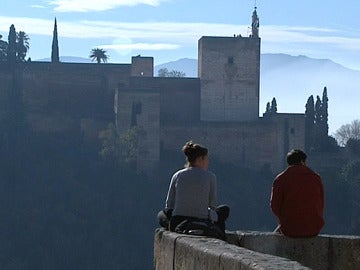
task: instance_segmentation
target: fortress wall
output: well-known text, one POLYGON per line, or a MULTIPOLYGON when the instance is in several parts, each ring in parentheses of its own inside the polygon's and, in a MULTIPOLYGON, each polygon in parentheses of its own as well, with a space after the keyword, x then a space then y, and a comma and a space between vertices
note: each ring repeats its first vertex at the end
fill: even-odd
POLYGON ((159 90, 153 89, 127 89, 116 90, 115 100, 116 108, 116 126, 120 133, 124 133, 133 126, 141 127, 138 142, 137 169, 149 173, 156 170, 160 159, 160 97, 159 90))
POLYGON ((281 163, 281 159, 273 154, 278 152, 277 145, 277 131, 276 126, 268 125, 262 125, 253 123, 231 124, 204 123, 196 126, 168 127, 163 127, 161 138, 163 148, 175 151, 179 151, 186 141, 191 140, 204 145, 209 148, 211 156, 214 156, 222 162, 227 162, 247 167, 258 166, 273 165, 273 169, 279 168, 281 163))
MULTIPOLYGON (((153 144, 151 156, 159 156, 160 149, 179 151, 184 142, 192 139, 209 147, 211 152, 219 159, 225 162, 230 162, 250 167, 270 166, 273 171, 278 171, 285 166, 284 157, 288 150, 294 147, 303 149, 304 143, 304 115, 288 114, 277 114, 266 119, 258 118, 255 121, 200 122, 200 78, 190 78, 131 77, 131 64, 93 64, 34 62, 19 65, 19 72, 17 76, 22 78, 20 85, 23 91, 23 101, 25 112, 30 128, 35 131, 55 133, 73 131, 82 133, 87 140, 96 140, 100 130, 105 129, 108 123, 114 122, 114 103, 115 89, 124 90, 135 93, 139 91, 144 95, 141 102, 146 102, 148 93, 159 92, 159 107, 150 106, 152 111, 157 112, 158 117, 152 116, 153 120, 142 119, 143 125, 152 125, 151 130, 160 135, 149 136, 149 145, 153 144), (156 150, 155 145, 160 145, 156 150)), ((0 75, 2 79, 0 101, 2 94, 4 100, 8 95, 7 91, 12 87, 12 74, 6 70, 5 65, 0 64, 0 75)), ((131 111, 124 108, 118 111, 124 113, 122 121, 131 121, 131 111)), ((229 86, 228 90, 237 91, 229 86)), ((123 126, 129 127, 129 123, 123 126)), ((229 102, 235 101, 231 98, 229 102)))
MULTIPOLYGON (((82 135, 86 141, 93 141, 98 139, 98 134, 100 130, 105 129, 108 123, 114 121, 113 105, 114 89, 120 80, 128 81, 128 77, 130 73, 130 65, 102 64, 90 64, 64 63, 54 64, 47 62, 27 62, 18 65, 16 71, 17 78, 23 78, 18 83, 22 91, 22 99, 28 126, 34 133, 67 134, 75 134, 82 135)), ((6 63, 0 63, 0 78, 2 83, 0 85, 0 104, 5 103, 0 107, 4 110, 9 109, 9 95, 13 90, 13 79, 12 74, 6 63)), ((5 117, 4 113, 0 113, 0 117, 5 117)))
POLYGON ((23 82, 24 105, 29 110, 37 110, 41 109, 46 111, 66 113, 90 117, 102 115, 112 119, 114 90, 120 81, 127 81, 130 73, 130 65, 98 64, 76 64, 64 63, 56 64, 36 62, 34 63, 24 63, 23 82))
MULTIPOLYGON (((164 149, 171 150, 179 152, 184 143, 189 140, 193 140, 208 147, 211 155, 224 162, 227 162, 248 167, 255 167, 260 168, 267 165, 273 171, 278 171, 284 168, 285 164, 285 154, 289 149, 284 149, 284 141, 285 137, 283 123, 282 121, 268 121, 264 119, 256 121, 240 123, 219 123, 203 122, 197 125, 169 126, 162 127, 161 132, 161 144, 164 149)), ((289 146, 303 146, 304 142, 302 138, 292 137, 292 134, 288 134, 290 143, 289 146)), ((301 117, 298 126, 303 122, 301 117)), ((293 123, 289 126, 291 127, 297 123, 293 123)))
POLYGON ((197 78, 159 78, 161 77, 147 78, 140 77, 138 78, 130 78, 130 84, 131 88, 153 89, 151 88, 159 89, 160 93, 160 116, 161 126, 165 125, 189 123, 198 123, 200 118, 200 94, 199 90, 200 86, 200 80, 197 78))
MULTIPOLYGON (((92 140, 97 139, 99 131, 106 128, 107 124, 114 121, 114 90, 121 81, 125 85, 129 85, 129 80, 131 64, 97 64, 63 63, 54 64, 49 62, 26 62, 18 65, 16 71, 18 77, 22 77, 21 83, 23 103, 29 126, 35 132, 46 132, 55 133, 81 130, 86 140, 92 140)), ((0 62, 0 78, 3 79, 0 88, 2 96, 12 89, 12 76, 9 70, 6 69, 6 65, 0 62)))
POLYGON ((278 114, 265 118, 261 118, 260 121, 265 122, 269 122, 276 127, 276 131, 275 131, 277 139, 274 143, 276 143, 278 152, 272 153, 281 156, 280 167, 284 168, 287 166, 286 159, 286 154, 292 149, 305 149, 305 119, 304 114, 276 113, 278 114))
POLYGON ((165 125, 175 123, 190 123, 194 124, 199 122, 200 116, 200 94, 199 90, 200 86, 199 79, 191 79, 185 81, 177 80, 172 83, 165 84, 165 80, 163 86, 161 89, 161 121, 162 125, 165 125))
POLYGON ((288 259, 252 251, 235 245, 231 245, 221 240, 211 238, 178 234, 160 229, 155 231, 154 250, 154 268, 157 270, 167 270, 171 269, 184 270, 192 269, 203 270, 266 270, 264 269, 281 270, 289 269, 300 270, 310 269, 297 262, 288 259))
POLYGON ((7 107, 8 109, 9 90, 11 87, 12 82, 11 77, 12 79, 10 72, 0 72, 0 120, 4 119, 5 115, 5 111, 7 107))

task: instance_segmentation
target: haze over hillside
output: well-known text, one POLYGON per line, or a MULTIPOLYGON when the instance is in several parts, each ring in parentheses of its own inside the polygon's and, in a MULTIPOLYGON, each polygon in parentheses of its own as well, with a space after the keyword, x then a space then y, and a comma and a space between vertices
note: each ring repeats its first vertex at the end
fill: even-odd
MULTIPOLYGON (((360 109, 358 104, 360 99, 360 71, 350 69, 342 66, 328 59, 315 59, 304 56, 292 56, 284 54, 261 54, 260 79, 260 117, 265 110, 267 102, 271 101, 274 96, 277 100, 278 110, 279 113, 305 113, 305 105, 309 96, 313 94, 315 101, 318 94, 321 98, 324 87, 326 86, 328 91, 329 105, 329 134, 333 134, 341 125, 349 123, 355 119, 360 119, 360 109)), ((191 59, 185 58, 155 66, 154 71, 156 77, 160 68, 166 68, 169 70, 177 70, 185 72, 187 77, 197 77, 197 59, 191 59)))

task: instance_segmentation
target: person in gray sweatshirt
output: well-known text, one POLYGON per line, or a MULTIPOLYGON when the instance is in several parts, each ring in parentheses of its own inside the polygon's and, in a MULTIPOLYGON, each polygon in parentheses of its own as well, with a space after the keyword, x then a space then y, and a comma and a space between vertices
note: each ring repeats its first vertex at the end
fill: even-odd
POLYGON ((225 205, 217 206, 217 186, 215 174, 208 170, 209 162, 209 156, 208 149, 198 144, 189 141, 183 146, 182 150, 186 157, 186 161, 185 168, 179 170, 173 174, 167 195, 165 209, 159 212, 158 216, 160 225, 172 231, 181 223, 186 220, 195 221, 209 221, 215 224, 223 231, 225 231, 225 221, 229 214, 230 208, 225 205))

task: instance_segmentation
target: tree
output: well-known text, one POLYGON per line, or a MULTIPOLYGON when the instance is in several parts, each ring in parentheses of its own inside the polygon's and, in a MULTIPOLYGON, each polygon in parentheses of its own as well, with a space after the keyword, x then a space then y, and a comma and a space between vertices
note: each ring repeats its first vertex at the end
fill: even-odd
POLYGON ((132 165, 136 161, 138 150, 138 138, 142 135, 143 131, 140 127, 134 126, 122 134, 119 134, 114 124, 109 124, 107 129, 100 132, 99 137, 102 143, 102 147, 100 153, 100 155, 103 159, 105 161, 113 166, 122 168, 123 169, 131 169, 132 165))
POLYGON ((321 100, 319 96, 317 96, 315 105, 315 109, 314 126, 314 148, 318 149, 319 148, 319 144, 321 141, 321 100))
POLYGON ((360 139, 355 139, 351 138, 347 141, 346 145, 346 149, 347 149, 354 155, 358 157, 360 157, 360 139))
POLYGON ((315 108, 313 95, 311 95, 308 99, 306 104, 305 107, 305 113, 306 121, 307 121, 309 125, 313 126, 313 125, 315 121, 315 108))
POLYGON ((305 106, 306 110, 305 111, 305 146, 307 150, 313 149, 323 151, 339 151, 338 146, 335 139, 328 135, 329 126, 328 125, 328 104, 327 87, 324 87, 322 98, 321 100, 319 96, 316 97, 316 102, 314 106, 314 96, 310 96, 305 106))
POLYGON ((271 113, 271 107, 270 102, 267 102, 266 106, 266 110, 264 114, 265 115, 267 115, 271 113))
MULTIPOLYGON (((10 66, 14 64, 16 62, 24 62, 25 58, 30 46, 29 43, 30 38, 29 38, 27 34, 23 31, 16 32, 15 27, 13 24, 10 27, 9 35, 8 38, 8 42, 7 42, 0 40, 0 61, 4 61, 7 60, 10 64, 10 66)), ((2 35, 0 38, 1 39, 2 35)))
POLYGON ((314 120, 315 118, 315 123, 318 127, 320 125, 321 121, 321 100, 319 96, 317 96, 315 106, 315 115, 314 120))
POLYGON ((341 174, 344 181, 348 190, 343 199, 348 202, 347 208, 347 213, 350 218, 350 232, 354 234, 355 232, 356 234, 360 233, 360 221, 359 217, 360 211, 360 180, 359 182, 360 176, 360 159, 356 159, 350 161, 344 165, 341 171, 341 174))
POLYGON ((344 146, 347 144, 350 139, 356 140, 360 140, 360 120, 353 120, 350 124, 346 124, 341 126, 335 133, 335 135, 334 135, 339 145, 344 146))
POLYGON ((276 114, 277 112, 277 103, 275 97, 274 97, 271 102, 271 105, 270 102, 267 102, 266 106, 266 110, 264 114, 262 115, 265 117, 276 114))
POLYGON ((55 19, 53 33, 52 47, 51 56, 51 62, 54 63, 58 63, 60 62, 59 55, 58 38, 57 25, 57 21, 55 17, 55 19))
POLYGON ((2 39, 2 35, 0 35, 0 57, 0 61, 5 61, 7 60, 7 56, 8 44, 6 41, 1 40, 2 39))
POLYGON ((311 95, 308 99, 306 104, 305 107, 305 145, 306 151, 309 151, 310 149, 313 145, 314 141, 314 133, 315 113, 315 108, 313 95, 311 95))
POLYGON ((327 91, 327 87, 324 87, 322 99, 321 106, 321 132, 322 136, 326 137, 328 134, 328 128, 329 130, 328 123, 328 100, 327 91))
POLYGON ((109 58, 108 54, 107 56, 107 51, 103 49, 99 48, 95 48, 91 50, 90 55, 89 57, 93 60, 91 61, 96 61, 98 63, 102 63, 100 62, 106 63, 109 58))
POLYGON ((12 24, 10 27, 8 38, 8 42, 7 57, 8 62, 12 67, 14 63, 15 65, 16 59, 16 46, 17 48, 16 41, 17 38, 16 33, 15 26, 12 24))
POLYGON ((272 114, 276 114, 277 112, 277 103, 275 97, 273 97, 271 104, 271 112, 272 114))
POLYGON ((16 33, 16 60, 19 62, 24 62, 25 60, 26 55, 29 49, 29 39, 30 39, 27 34, 23 31, 20 31, 16 33))
POLYGON ((158 77, 185 77, 186 75, 185 73, 181 71, 173 70, 170 71, 166 68, 162 68, 158 70, 158 77))

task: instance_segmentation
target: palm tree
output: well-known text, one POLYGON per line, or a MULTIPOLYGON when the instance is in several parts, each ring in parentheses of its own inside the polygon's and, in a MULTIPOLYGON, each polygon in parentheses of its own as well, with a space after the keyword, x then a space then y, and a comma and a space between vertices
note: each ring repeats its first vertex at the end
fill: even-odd
POLYGON ((16 38, 17 42, 16 46, 17 56, 17 60, 21 62, 25 61, 25 57, 29 49, 29 39, 30 39, 27 34, 23 31, 20 31, 16 33, 16 38))
POLYGON ((99 48, 95 48, 91 50, 89 58, 90 57, 94 62, 96 59, 97 63, 102 63, 100 62, 106 63, 109 58, 110 57, 106 54, 107 52, 106 50, 99 48))

